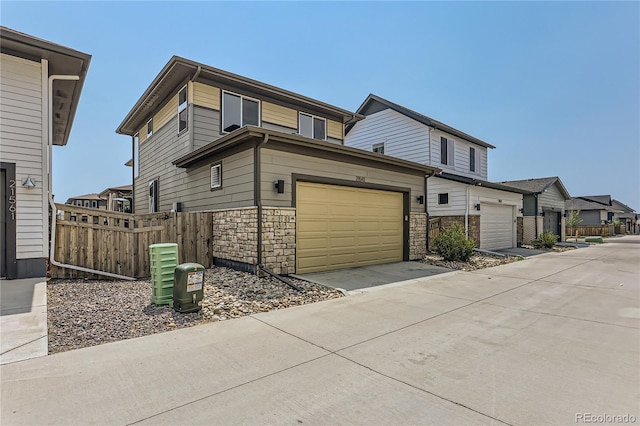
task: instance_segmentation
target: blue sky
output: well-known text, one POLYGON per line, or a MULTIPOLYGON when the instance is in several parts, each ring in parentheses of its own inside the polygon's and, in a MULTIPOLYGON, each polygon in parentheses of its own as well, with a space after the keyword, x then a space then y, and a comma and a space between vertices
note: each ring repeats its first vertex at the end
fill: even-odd
POLYGON ((54 192, 61 203, 71 196, 99 192, 106 187, 129 184, 132 170, 123 165, 131 156, 130 138, 115 134, 115 129, 172 55, 178 55, 290 90, 350 110, 355 110, 370 92, 434 118, 497 146, 489 154, 489 180, 497 181, 558 175, 572 195, 608 194, 640 211, 640 4, 636 2, 178 2, 14 2, 3 0, 0 4, 0 24, 92 55, 92 60, 68 145, 54 148, 54 192))

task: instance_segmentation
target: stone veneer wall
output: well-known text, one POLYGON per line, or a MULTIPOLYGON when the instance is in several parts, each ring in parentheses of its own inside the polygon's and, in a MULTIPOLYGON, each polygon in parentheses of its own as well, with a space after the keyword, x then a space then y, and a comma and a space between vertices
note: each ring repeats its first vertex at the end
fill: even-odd
POLYGON ((533 239, 537 238, 536 231, 536 218, 538 221, 538 234, 542 234, 543 227, 542 216, 524 216, 522 222, 523 222, 522 229, 523 227, 522 236, 521 244, 531 244, 533 239))
POLYGON ((424 258, 426 254, 427 224, 427 213, 410 213, 409 238, 409 260, 419 260, 424 258))
POLYGON ((517 247, 519 247, 523 244, 524 234, 524 217, 520 216, 519 215, 516 219, 517 227, 517 247))
POLYGON ((262 214, 262 261, 264 266, 277 274, 290 274, 295 273, 296 235, 296 208, 281 208, 263 207, 262 214))
MULTIPOLYGON (((481 246, 480 245, 480 215, 468 215, 468 224, 469 228, 468 232, 469 238, 473 240, 477 247, 481 246)), ((460 223, 464 228, 465 222, 465 215, 459 216, 431 216, 431 218, 435 218, 439 217, 441 221, 440 229, 444 229, 454 223, 460 223)))
POLYGON ((249 207, 247 208, 240 208, 220 210, 214 212, 213 219, 213 256, 218 258, 236 261, 254 265, 257 263, 257 207, 249 207))

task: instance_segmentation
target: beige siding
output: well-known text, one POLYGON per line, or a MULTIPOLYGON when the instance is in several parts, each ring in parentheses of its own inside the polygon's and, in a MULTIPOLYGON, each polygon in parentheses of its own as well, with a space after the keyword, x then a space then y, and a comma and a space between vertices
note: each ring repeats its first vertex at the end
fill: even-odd
POLYGON ((344 127, 342 123, 332 120, 327 119, 327 136, 330 138, 338 139, 342 141, 344 140, 344 127))
POLYGON ((178 97, 177 93, 153 116, 153 129, 154 133, 159 130, 175 116, 177 115, 178 97))
POLYGON ((217 110, 221 110, 220 103, 220 89, 215 87, 200 83, 195 82, 197 83, 193 83, 193 104, 204 107, 217 110))
POLYGON ((147 140, 147 123, 146 121, 142 128, 140 128, 138 132, 139 138, 139 142, 141 143, 147 140))
POLYGON ((418 212, 424 212, 424 205, 420 205, 417 201, 417 196, 424 194, 424 177, 411 175, 358 165, 349 164, 333 160, 305 156, 303 155, 262 148, 261 180, 263 205, 277 207, 292 207, 292 173, 339 179, 356 183, 356 176, 364 178, 366 183, 375 184, 380 184, 410 189, 411 211, 418 212), (278 194, 274 187, 274 182, 281 179, 285 181, 285 194, 278 194))
POLYGON ((296 110, 268 102, 264 101, 262 103, 262 121, 287 127, 291 129, 297 129, 298 125, 298 111, 296 110))
POLYGON ((2 162, 16 163, 16 259, 40 258, 48 256, 46 214, 47 210, 46 199, 48 182, 43 170, 46 164, 44 151, 43 80, 47 72, 39 62, 30 61, 0 53, 1 60, 0 73, 0 155, 2 162), (29 175, 37 186, 29 191, 20 184, 29 175))

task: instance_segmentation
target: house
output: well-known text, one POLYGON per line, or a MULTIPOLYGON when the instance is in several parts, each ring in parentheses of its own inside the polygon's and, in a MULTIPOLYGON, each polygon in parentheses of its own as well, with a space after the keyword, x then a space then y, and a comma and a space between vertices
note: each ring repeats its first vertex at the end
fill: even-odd
POLYGON ((438 168, 344 146, 344 125, 360 121, 363 116, 289 91, 174 55, 160 72, 115 131, 132 139, 134 213, 214 211, 212 243, 214 263, 256 272, 259 264, 277 273, 300 273, 422 258, 426 252, 425 176, 439 172, 438 168))
POLYGON ((345 144, 349 146, 407 160, 442 169, 442 173, 428 179, 427 207, 430 218, 440 217, 444 227, 455 221, 463 224, 468 234, 480 248, 493 250, 513 247, 518 244, 518 232, 522 225, 522 196, 526 191, 487 181, 488 168, 487 151, 496 147, 488 143, 445 124, 370 93, 356 113, 364 115, 366 119, 349 124, 346 129, 345 144))
POLYGON ((635 210, 627 205, 615 199, 612 199, 612 206, 613 213, 612 220, 615 221, 622 222, 624 225, 627 233, 638 233, 637 214, 635 210))
POLYGON ((532 240, 538 237, 547 230, 560 237, 560 242, 565 240, 565 201, 572 199, 559 177, 555 177, 535 178, 500 182, 504 185, 523 190, 531 191, 523 196, 523 243, 530 244, 532 240))
POLYGON ((599 195, 595 196, 583 196, 573 197, 565 202, 565 209, 568 211, 575 210, 579 210, 579 215, 582 220, 581 225, 598 225, 605 224, 612 220, 614 213, 611 211, 612 203, 610 195, 599 195))
POLYGON ((130 213, 132 209, 133 199, 133 185, 126 185, 122 186, 107 188, 97 195, 106 201, 105 205, 107 210, 130 213))
POLYGON ((107 210, 107 200, 99 195, 100 194, 92 193, 90 194, 81 195, 68 198, 65 204, 88 208, 107 210))
POLYGON ((46 262, 49 255, 49 206, 53 204, 51 177, 51 145, 63 146, 67 144, 91 57, 87 54, 4 27, 0 27, 0 112, 0 169, 1 181, 0 186, 2 203, 0 275, 9 278, 44 277, 46 273, 46 262))

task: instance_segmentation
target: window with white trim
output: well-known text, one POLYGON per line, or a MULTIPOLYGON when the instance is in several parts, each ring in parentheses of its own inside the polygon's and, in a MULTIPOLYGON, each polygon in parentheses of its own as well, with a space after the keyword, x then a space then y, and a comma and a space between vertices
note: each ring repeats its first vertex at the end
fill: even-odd
POLYGON ((90 206, 90 200, 84 200, 84 207, 89 208, 90 206))
POLYGON ((153 133, 153 119, 150 119, 147 123, 147 138, 151 137, 153 133))
POLYGON ((211 186, 211 190, 217 189, 221 188, 222 181, 222 177, 221 164, 219 163, 212 166, 211 167, 210 182, 211 186))
POLYGON ((149 194, 149 213, 153 213, 158 212, 159 199, 158 184, 158 179, 148 182, 149 194))
POLYGON ((383 154, 384 154, 384 143, 378 143, 372 145, 372 151, 376 153, 383 154))
POLYGON ((178 134, 187 129, 188 111, 187 104, 188 106, 187 95, 187 86, 186 86, 178 92, 178 105, 177 109, 178 115, 178 134))
POLYGON ((324 118, 301 112, 299 112, 299 134, 303 136, 320 140, 326 140, 327 137, 326 132, 326 119, 324 118))
POLYGON ((471 147, 470 146, 469 153, 469 158, 470 170, 471 172, 475 172, 477 171, 476 166, 477 168, 476 161, 477 153, 475 148, 471 147))
POLYGON ((455 152, 454 147, 454 141, 441 136, 440 152, 441 164, 445 165, 454 166, 454 156, 455 152))
POLYGON ((94 200, 92 200, 91 203, 91 207, 94 208, 98 208, 98 201, 94 200))
POLYGON ((439 193, 438 196, 438 204, 440 205, 444 205, 448 204, 448 193, 439 193))
POLYGON ((260 100, 254 99, 229 92, 223 92, 222 105, 222 128, 223 132, 231 132, 246 125, 260 126, 260 100))

